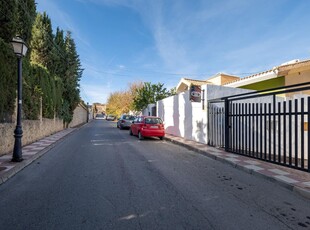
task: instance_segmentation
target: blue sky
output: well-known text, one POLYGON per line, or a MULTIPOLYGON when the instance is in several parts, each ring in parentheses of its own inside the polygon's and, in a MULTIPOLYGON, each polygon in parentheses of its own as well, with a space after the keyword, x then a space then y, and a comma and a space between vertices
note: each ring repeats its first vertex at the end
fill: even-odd
POLYGON ((310 59, 310 1, 305 0, 168 0, 37 0, 37 11, 42 12, 46 11, 52 21, 54 30, 58 26, 64 30, 70 30, 76 43, 84 72, 80 83, 81 87, 81 97, 86 102, 92 103, 96 102, 105 103, 111 92, 127 89, 130 82, 145 81, 155 83, 164 83, 165 87, 169 89, 176 86, 182 77, 205 80, 219 72, 234 74, 242 77, 255 73, 267 70, 284 62, 295 59, 310 59))

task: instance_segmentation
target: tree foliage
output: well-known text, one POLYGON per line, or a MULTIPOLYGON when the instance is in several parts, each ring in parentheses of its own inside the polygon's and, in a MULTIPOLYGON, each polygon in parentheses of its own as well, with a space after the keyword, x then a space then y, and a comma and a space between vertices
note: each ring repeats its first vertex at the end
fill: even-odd
POLYGON ((52 22, 46 13, 36 13, 35 0, 0 0, 0 122, 5 122, 9 120, 14 111, 17 85, 17 68, 16 59, 10 42, 14 36, 19 35, 28 43, 28 51, 27 56, 23 58, 23 68, 22 72, 23 82, 23 116, 27 119, 37 119, 40 112, 40 105, 42 102, 43 112, 43 117, 50 118, 57 116, 63 119, 67 125, 72 119, 73 112, 80 100, 79 83, 82 75, 82 71, 79 56, 77 53, 76 46, 70 32, 66 32, 66 36, 63 31, 58 27, 54 36, 52 29, 52 22))
POLYGON ((10 44, 6 43, 1 37, 0 39, 0 120, 3 122, 9 122, 11 119, 11 115, 14 110, 16 94, 16 80, 17 73, 16 68, 16 58, 13 52, 12 53, 12 48, 10 44))
POLYGON ((109 95, 107 102, 107 113, 109 114, 113 114, 119 117, 121 114, 128 113, 131 111, 134 111, 133 102, 136 93, 138 89, 139 89, 143 86, 143 82, 136 82, 129 84, 129 85, 127 90, 114 92, 109 95))
POLYGON ((175 90, 174 89, 170 90, 168 90, 165 88, 163 83, 152 84, 149 82, 145 82, 142 88, 137 88, 135 96, 133 102, 133 106, 135 110, 140 111, 141 111, 146 108, 148 104, 153 104, 157 102, 158 101, 175 94, 175 90))
POLYGON ((51 59, 51 55, 53 47, 53 39, 52 26, 51 21, 45 12, 42 14, 38 13, 35 20, 32 30, 31 51, 30 60, 31 58, 31 63, 39 65, 41 65, 46 68, 50 65, 51 59))
MULTIPOLYGON (((34 21, 36 9, 34 0, 24 0, 16 1, 0 0, 0 122, 7 122, 11 120, 11 116, 14 112, 17 84, 17 71, 16 56, 15 56, 10 42, 14 36, 18 35, 22 37, 27 44, 31 38, 31 30, 33 21, 34 21)), ((23 76, 27 76, 30 70, 28 55, 23 60, 23 76)), ((25 84, 25 79, 23 79, 23 83, 25 84)))

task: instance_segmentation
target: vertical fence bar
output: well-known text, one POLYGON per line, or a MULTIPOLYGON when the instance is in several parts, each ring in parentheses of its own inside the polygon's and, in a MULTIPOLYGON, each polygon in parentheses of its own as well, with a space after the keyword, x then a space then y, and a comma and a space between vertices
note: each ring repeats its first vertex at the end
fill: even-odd
POLYGON ((213 132, 212 138, 213 146, 217 145, 216 144, 216 136, 215 121, 216 123, 215 116, 215 110, 216 112, 215 106, 213 106, 212 113, 212 127, 213 131, 212 134, 213 132))
POLYGON ((234 107, 234 118, 235 122, 234 131, 234 138, 235 148, 235 152, 237 152, 237 140, 238 142, 237 137, 237 128, 238 124, 237 119, 237 105, 235 102, 234 107))
MULTIPOLYGON (((221 108, 219 107, 217 111, 219 112, 217 112, 218 122, 218 134, 219 132, 218 139, 218 147, 220 147, 221 143, 221 108)), ((229 120, 229 126, 230 124, 230 118, 229 120)), ((231 147, 230 148, 231 150, 231 147)))
POLYGON ((256 155, 255 154, 255 134, 254 136, 255 132, 255 111, 254 113, 255 109, 255 105, 256 104, 252 103, 252 156, 256 155))
POLYGON ((238 103, 238 153, 240 153, 241 147, 241 116, 240 118, 241 110, 241 105, 242 104, 238 103))
MULTIPOLYGON (((222 125, 221 129, 222 131, 222 136, 221 147, 224 147, 224 140, 225 136, 224 138, 225 132, 224 133, 225 129, 224 125, 225 121, 224 108, 225 107, 222 107, 221 111, 221 115, 222 121, 221 119, 222 125)), ((230 135, 232 135, 232 130, 230 126, 230 135)), ((230 104, 230 110, 231 108, 232 104, 231 106, 230 104)), ((232 120, 232 116, 230 119, 232 120)))
POLYGON ((308 172, 310 172, 310 97, 306 98, 309 100, 307 100, 308 104, 307 102, 307 107, 308 111, 307 112, 307 120, 308 124, 307 126, 308 130, 307 128, 308 132, 307 131, 308 135, 308 146, 307 144, 308 148, 308 172))
POLYGON ((207 107, 207 126, 208 140, 208 144, 211 145, 210 138, 211 133, 210 130, 210 102, 208 102, 207 107))
POLYGON ((292 137, 293 139, 292 134, 292 102, 290 99, 289 104, 289 114, 288 118, 289 124, 289 166, 292 166, 292 137))
POLYGON ((225 151, 229 151, 229 137, 230 139, 229 132, 229 123, 228 125, 229 119, 229 102, 227 98, 226 98, 224 102, 225 114, 225 151))
POLYGON ((216 131, 217 129, 216 136, 216 147, 220 146, 219 145, 219 132, 220 134, 219 125, 219 109, 217 106, 216 111, 216 131))
POLYGON ((269 125, 268 123, 269 128, 268 139, 269 140, 268 143, 269 147, 268 145, 269 149, 268 154, 268 160, 271 160, 271 103, 268 103, 268 107, 269 113, 268 118, 269 116, 269 125))
POLYGON ((214 114, 215 106, 213 106, 212 109, 212 144, 214 147, 215 143, 215 128, 214 127, 215 123, 214 114))
POLYGON ((213 132, 212 127, 212 105, 210 102, 209 107, 209 111, 208 115, 209 113, 209 119, 208 117, 209 121, 209 126, 208 124, 209 130, 209 143, 212 147, 213 146, 212 139, 213 132))
POLYGON ((242 139, 241 148, 241 153, 244 154, 244 145, 245 147, 244 138, 244 119, 245 121, 244 116, 244 103, 242 103, 241 106, 241 141, 242 139))
POLYGON ((286 143, 287 145, 286 140, 286 118, 287 120, 286 115, 286 101, 284 101, 283 104, 283 161, 285 165, 286 163, 286 146, 287 148, 286 143))
POLYGON ((281 102, 278 102, 278 163, 281 163, 281 102))
POLYGON ((258 103, 256 103, 256 109, 255 113, 256 117, 256 132, 255 130, 256 138, 256 144, 255 153, 256 151, 255 156, 257 159, 258 155, 258 144, 259 146, 258 139, 259 135, 258 134, 259 131, 258 126, 259 116, 257 115, 259 114, 258 111, 259 106, 258 108, 258 103))
POLYGON ((294 128, 295 134, 294 132, 295 136, 294 136, 295 138, 295 155, 294 153, 295 161, 295 167, 298 167, 298 101, 296 98, 294 101, 295 104, 294 105, 295 111, 294 112, 295 130, 294 128))
POLYGON ((276 97, 277 96, 273 95, 273 161, 277 160, 276 159, 276 97))
MULTIPOLYGON (((232 122, 232 118, 233 120, 232 113, 232 103, 230 100, 229 105, 229 132, 230 140, 229 145, 230 143, 230 149, 232 149, 232 126, 231 128, 232 122)), ((222 124, 222 144, 224 147, 224 127, 222 124)), ((222 108, 222 123, 224 123, 224 118, 225 120, 224 113, 224 108, 222 108)))
POLYGON ((301 123, 300 121, 301 125, 301 168, 304 169, 304 114, 305 116, 304 109, 304 98, 301 98, 301 123))
POLYGON ((266 120, 267 118, 267 105, 268 104, 264 103, 264 157, 265 161, 267 158, 266 154, 267 156, 267 126, 266 128, 267 124, 266 120))
POLYGON ((235 150, 235 146, 234 137, 235 139, 234 130, 235 123, 234 116, 234 105, 232 102, 231 106, 231 110, 232 112, 231 117, 232 115, 231 119, 232 121, 231 128, 231 132, 232 144, 231 142, 232 146, 232 152, 236 151, 235 150))
POLYGON ((252 126, 252 114, 251 107, 251 103, 249 103, 249 120, 248 127, 249 131, 248 133, 249 149, 249 156, 251 156, 252 149, 251 146, 251 142, 252 126))
POLYGON ((260 159, 262 159, 263 149, 262 151, 263 137, 263 116, 262 103, 260 103, 260 159))
POLYGON ((248 155, 248 144, 247 146, 248 142, 248 134, 247 136, 248 130, 248 115, 247 117, 248 113, 248 105, 246 102, 245 107, 245 154, 248 155))
POLYGON ((222 143, 221 136, 222 138, 222 125, 221 121, 222 117, 221 118, 222 114, 221 113, 222 109, 220 106, 218 109, 218 120, 219 124, 218 126, 219 136, 219 140, 218 147, 220 147, 222 143))

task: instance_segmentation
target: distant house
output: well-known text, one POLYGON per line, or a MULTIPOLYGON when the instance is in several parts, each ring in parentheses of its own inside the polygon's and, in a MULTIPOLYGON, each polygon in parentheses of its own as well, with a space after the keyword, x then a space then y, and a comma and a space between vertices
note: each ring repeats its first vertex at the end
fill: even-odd
MULTIPOLYGON (((182 78, 178 84, 176 88, 176 92, 179 93, 189 90, 191 85, 197 85, 199 86, 211 84, 214 85, 218 85, 227 87, 240 88, 254 90, 262 90, 297 84, 310 81, 310 59, 304 60, 297 60, 299 59, 287 62, 268 70, 248 76, 241 78, 237 76, 224 73, 219 73, 205 80, 199 80, 187 78, 182 78)), ((308 90, 302 93, 310 94, 308 90)))
POLYGON ((105 104, 97 103, 93 103, 94 113, 101 114, 107 113, 106 112, 106 106, 105 104))
POLYGON ((310 81, 310 60, 302 60, 304 61, 296 60, 290 61, 273 68, 273 69, 235 80, 236 81, 227 82, 224 86, 241 88, 257 90, 262 90, 270 88, 274 88, 283 86, 287 86, 310 81))
POLYGON ((198 86, 210 84, 217 85, 224 85, 225 83, 234 81, 240 79, 240 77, 223 73, 219 73, 206 80, 196 80, 188 78, 182 78, 178 84, 176 88, 176 93, 180 93, 189 90, 190 86, 192 85, 196 85, 198 86))

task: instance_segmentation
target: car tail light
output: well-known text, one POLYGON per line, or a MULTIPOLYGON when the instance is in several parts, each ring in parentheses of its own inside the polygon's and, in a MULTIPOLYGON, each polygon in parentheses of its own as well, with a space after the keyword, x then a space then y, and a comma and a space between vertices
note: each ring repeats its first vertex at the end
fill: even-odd
POLYGON ((123 121, 122 119, 121 123, 125 123, 124 119, 123 121))

